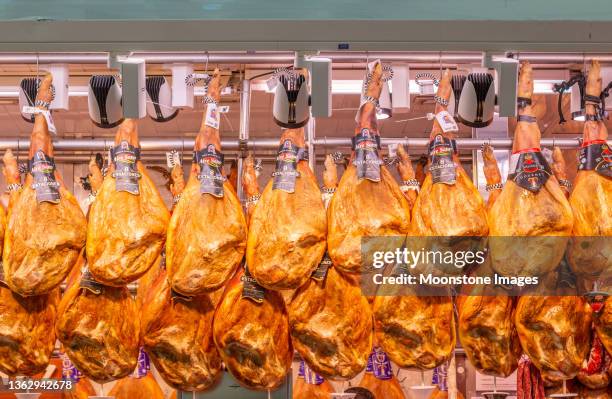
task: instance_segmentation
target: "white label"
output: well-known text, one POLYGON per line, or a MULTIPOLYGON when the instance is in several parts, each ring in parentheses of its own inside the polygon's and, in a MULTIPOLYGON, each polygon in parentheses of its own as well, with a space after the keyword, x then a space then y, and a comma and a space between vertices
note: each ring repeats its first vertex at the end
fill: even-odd
POLYGON ((49 131, 54 134, 58 133, 57 132, 52 116, 50 111, 46 110, 45 109, 42 113, 46 120, 48 127, 49 131))
POLYGON ((398 144, 389 144, 388 147, 388 156, 392 158, 397 156, 397 152, 398 144))
POLYGON ((43 110, 32 106, 24 106, 22 109, 22 113, 27 114, 37 114, 42 113, 43 110))
POLYGON ((457 132, 459 129, 454 119, 448 111, 442 111, 436 114, 436 119, 444 132, 457 132))
POLYGON ((228 106, 230 105, 225 105, 223 106, 218 106, 218 112, 221 113, 225 113, 229 112, 230 107, 228 106))
POLYGON ((50 111, 30 106, 24 106, 22 109, 22 113, 31 115, 34 114, 41 114, 44 116, 48 126, 49 131, 54 134, 58 133, 57 132, 52 116, 50 111))
POLYGON ((207 104, 207 107, 205 121, 205 125, 215 129, 218 129, 220 124, 220 115, 218 111, 217 106, 216 104, 207 104))

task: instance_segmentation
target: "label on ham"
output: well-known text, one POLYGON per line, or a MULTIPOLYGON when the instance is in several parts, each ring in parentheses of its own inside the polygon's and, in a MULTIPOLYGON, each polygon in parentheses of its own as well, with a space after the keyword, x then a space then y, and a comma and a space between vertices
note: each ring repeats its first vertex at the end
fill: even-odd
POLYGON ((70 380, 74 382, 78 382, 81 378, 82 374, 74 365, 69 358, 65 353, 60 353, 60 358, 62 362, 62 380, 70 380))
POLYGON ((222 173, 224 159, 224 155, 216 150, 215 145, 209 144, 205 149, 195 152, 195 162, 199 165, 200 170, 197 176, 200 183, 200 194, 209 194, 219 198, 222 198, 224 194, 223 186, 225 179, 222 173))
POLYGON ((327 252, 326 252, 323 257, 321 261, 317 267, 314 271, 311 276, 311 278, 317 281, 323 281, 325 278, 327 274, 329 267, 331 267, 332 263, 332 261, 327 252))
POLYGON ((307 365, 302 361, 301 360, 300 368, 301 370, 303 366, 303 377, 306 383, 308 384, 315 385, 319 385, 323 383, 324 382, 324 378, 312 371, 308 365, 307 365))
POLYGON ((609 146, 605 141, 601 140, 602 141, 592 142, 588 143, 581 148, 579 154, 579 163, 578 170, 595 170, 598 174, 612 179, 612 151, 609 146))
POLYGON ((303 360, 299 362, 298 377, 304 377, 304 374, 305 364, 303 360))
POLYGON ((104 290, 104 286, 102 284, 95 280, 93 276, 86 266, 83 271, 80 283, 80 287, 93 293, 97 295, 101 294, 104 290))
POLYGON ((431 140, 429 145, 430 169, 433 184, 442 183, 442 184, 453 185, 456 183, 456 165, 453 159, 454 147, 453 142, 454 141, 439 134, 431 140))
POLYGON ((291 140, 287 139, 280 145, 277 156, 275 172, 272 173, 273 181, 272 190, 281 190, 290 193, 294 193, 296 178, 300 176, 299 172, 297 170, 297 164, 299 161, 307 158, 307 154, 304 149, 294 145, 291 140))
POLYGON ((381 180, 380 173, 380 167, 383 162, 380 158, 378 152, 380 148, 380 137, 377 133, 373 132, 366 128, 362 128, 360 133, 352 138, 352 147, 355 155, 353 163, 356 167, 358 180, 367 179, 371 181, 378 182, 381 180))
POLYGON ((372 351, 368 359, 366 370, 368 372, 373 373, 375 377, 381 380, 390 380, 393 376, 393 372, 391 364, 389 359, 385 352, 379 347, 375 347, 372 351))
POLYGON ((445 364, 442 365, 437 367, 434 370, 435 376, 436 374, 437 381, 434 385, 438 385, 440 391, 448 391, 447 378, 448 370, 448 366, 445 364))
POLYGON ((435 117, 440 126, 444 132, 455 132, 459 131, 458 126, 453 118, 448 111, 445 110, 438 113, 435 117))
POLYGON ((545 158, 540 151, 534 150, 512 154, 510 161, 510 173, 508 177, 518 185, 523 188, 532 192, 537 193, 545 184, 551 175, 551 169, 545 158))
POLYGON ((56 204, 59 203, 60 197, 59 191, 60 185, 56 180, 55 173, 56 168, 54 159, 46 154, 41 150, 38 150, 30 160, 29 163, 29 168, 34 182, 31 187, 36 191, 36 198, 39 203, 48 202, 56 204))
POLYGON ((138 362, 134 375, 137 378, 141 378, 145 377, 150 370, 150 360, 148 354, 144 351, 145 350, 141 347, 139 351, 138 362))
POLYGON ((245 264, 245 271, 241 279, 243 285, 242 298, 249 299, 257 303, 263 303, 265 295, 265 289, 257 283, 257 281, 253 278, 245 264))
POLYGON ((219 129, 220 123, 220 114, 217 108, 217 105, 213 103, 208 103, 207 106, 205 118, 205 125, 210 127, 214 129, 219 129))
POLYGON ((119 192, 127 192, 135 195, 139 195, 139 187, 138 182, 141 176, 137 169, 137 162, 140 158, 140 149, 133 146, 124 140, 118 145, 111 149, 111 157, 115 170, 112 174, 112 177, 115 178, 115 190, 119 192))

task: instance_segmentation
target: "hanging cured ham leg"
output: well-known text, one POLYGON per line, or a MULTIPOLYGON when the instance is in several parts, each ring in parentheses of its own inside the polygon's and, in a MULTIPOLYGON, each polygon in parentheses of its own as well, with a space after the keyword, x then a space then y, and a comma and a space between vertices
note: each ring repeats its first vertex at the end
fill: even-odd
MULTIPOLYGON (((54 326, 59 300, 59 290, 56 289, 49 293, 30 297, 22 297, 12 292, 4 282, 4 278, 0 272, 0 371, 10 376, 21 375, 31 376, 43 371, 49 363, 55 344, 54 326)), ((16 159, 8 149, 3 158, 4 166, 3 172, 7 182, 18 187, 20 180, 16 159)), ((19 193, 15 190, 10 190, 10 205, 19 197, 19 193)))
POLYGON ((321 260, 326 248, 327 224, 325 211, 316 179, 307 162, 303 128, 286 130, 282 133, 273 178, 266 186, 257 205, 253 210, 249 229, 247 247, 247 263, 252 276, 265 288, 277 290, 298 288, 306 282, 321 260))
MULTIPOLYGON (((448 360, 453 352, 456 340, 455 331, 455 322, 452 298, 444 296, 419 296, 411 287, 402 291, 400 296, 397 292, 387 293, 379 292, 374 301, 374 311, 376 339, 392 361, 401 367, 415 367, 421 369, 432 369, 448 360)), ((448 73, 440 85, 438 95, 449 97, 449 78, 448 73)), ((405 165, 400 171, 403 180, 410 178, 405 165)), ((428 171, 423 187, 431 185, 431 177, 428 171)), ((407 161, 398 148, 401 165, 407 161)), ((422 195, 420 191, 415 203, 414 213, 422 195)), ((409 242, 414 243, 414 238, 410 237, 409 242)))
POLYGON ((217 69, 208 85, 206 110, 199 133, 196 138, 194 150, 194 160, 189 180, 171 217, 166 244, 166 262, 170 284, 175 291, 187 296, 200 295, 220 288, 234 273, 245 253, 247 233, 246 223, 240 202, 231 184, 223 175, 224 156, 221 152, 217 104, 220 99, 220 75, 217 69))
POLYGON ((169 219, 169 213, 158 191, 140 160, 140 146, 138 136, 137 122, 127 118, 120 126, 115 137, 115 146, 112 150, 112 163, 94 202, 90 207, 86 252, 90 270, 98 282, 112 286, 121 286, 129 283, 144 275, 155 262, 161 252, 169 219))
POLYGON ((397 155, 399 159, 397 167, 399 173, 402 180, 402 184, 400 188, 405 195, 408 201, 410 209, 414 207, 419 191, 420 185, 419 181, 416 179, 414 171, 409 154, 401 143, 397 148, 397 155))
POLYGON ((566 171, 566 163, 562 152, 559 147, 554 146, 552 155, 553 163, 551 166, 553 173, 557 179, 566 197, 570 197, 570 189, 571 185, 568 179, 566 171))
POLYGON ((519 98, 519 115, 513 145, 513 152, 510 169, 511 173, 501 193, 489 211, 490 249, 493 269, 502 275, 511 276, 541 276, 554 270, 562 258, 573 223, 572 211, 565 196, 552 172, 550 167, 540 151, 540 133, 531 104, 533 89, 532 68, 526 61, 520 69, 518 94, 519 98))
POLYGON ((488 211, 502 192, 502 179, 497 162, 495 158, 493 147, 487 144, 483 146, 482 153, 484 164, 483 168, 486 181, 486 189, 489 194, 486 206, 488 211))
POLYGON ((338 271, 348 273, 358 273, 362 271, 361 246, 363 237, 374 236, 404 236, 408 233, 410 222, 410 206, 395 179, 381 161, 378 152, 380 148, 380 139, 376 117, 376 108, 383 84, 382 67, 379 60, 369 66, 362 95, 362 104, 358 112, 351 160, 339 183, 337 191, 330 203, 328 214, 328 249, 329 255, 338 271))
POLYGON ((141 328, 141 334, 144 347, 163 379, 173 388, 185 391, 201 391, 209 388, 217 382, 221 372, 221 358, 214 344, 212 333, 213 313, 221 292, 207 294, 186 298, 173 292, 168 284, 166 273, 161 272, 143 301, 141 328))
MULTIPOLYGON (((293 345, 304 360, 316 373, 331 379, 350 379, 357 375, 366 365, 372 342, 372 314, 366 297, 362 295, 361 288, 348 280, 336 270, 336 267, 322 262, 311 278, 301 287, 296 292, 288 307, 290 329, 293 345)), ((336 166, 329 155, 325 162, 324 180, 327 193, 332 192, 337 184, 336 166)))
POLYGON ((56 328, 58 338, 63 345, 67 355, 81 372, 95 381, 102 383, 125 377, 133 371, 137 364, 139 345, 139 320, 137 306, 127 287, 115 287, 103 286, 94 280, 88 272, 84 272, 79 281, 68 288, 60 303, 56 328))
MULTIPOLYGON (((47 120, 44 114, 40 113, 36 116, 31 138, 29 156, 29 172, 25 180, 24 188, 20 190, 10 206, 7 229, 4 241, 3 265, 6 282, 13 291, 23 296, 41 295, 49 292, 63 281, 69 273, 85 243, 86 231, 86 219, 74 196, 67 190, 55 165, 53 147, 47 120)), ((48 113, 47 108, 52 99, 51 88, 52 79, 50 74, 42 80, 37 97, 38 111, 48 113)))
POLYGON ((610 296, 605 300, 603 308, 599 314, 595 318, 595 323, 596 331, 604 346, 609 353, 612 353, 612 296, 610 296))
POLYGON ((519 298, 515 314, 515 322, 522 348, 540 371, 553 378, 568 379, 574 378, 580 370, 589 353, 591 337, 591 308, 584 297, 570 296, 551 297, 547 296, 526 296, 519 298))
POLYGON ((574 183, 574 188, 569 200, 575 219, 568 251, 568 260, 573 271, 580 276, 591 281, 601 278, 606 278, 612 275, 612 200, 612 151, 607 143, 608 135, 607 129, 600 112, 601 105, 598 101, 602 85, 600 73, 600 66, 597 61, 593 61, 588 76, 586 90, 586 106, 587 120, 584 125, 582 146, 580 150, 578 171, 574 183))
MULTIPOLYGON (((454 133, 457 129, 450 115, 446 110, 452 89, 450 82, 451 72, 447 70, 441 79, 436 96, 437 101, 435 110, 436 116, 430 136, 429 152, 429 164, 427 172, 412 212, 411 235, 419 237, 432 237, 431 239, 411 240, 408 246, 419 248, 446 250, 472 250, 481 247, 481 241, 478 237, 488 236, 488 229, 485 205, 482 197, 461 165, 454 138, 454 133), (450 237, 445 240, 438 237, 450 237)), ((463 269, 453 265, 420 262, 412 269, 416 274, 452 275, 463 274, 463 269)))
MULTIPOLYGON (((459 310, 458 331, 460 340, 472 365, 481 373, 501 377, 507 377, 516 370, 522 350, 514 322, 514 312, 516 304, 516 299, 505 295, 498 295, 489 287, 476 286, 460 297, 458 306, 459 310)), ((489 195, 487 207, 492 205, 501 192, 501 175, 491 146, 485 144, 483 148, 484 170, 489 195)), ((480 267, 487 270, 479 271, 483 274, 491 276, 490 264, 488 261, 480 267)))
MULTIPOLYGON (((293 354, 293 349, 290 337, 287 313, 283 299, 279 292, 263 289, 249 274, 240 269, 227 285, 221 301, 216 310, 213 323, 213 333, 214 341, 225 365, 232 375, 243 385, 248 388, 260 390, 274 389, 282 384, 286 375, 290 371, 293 354)), ((256 188, 249 185, 256 181, 252 162, 245 162, 243 181, 246 194, 257 195, 256 188)))

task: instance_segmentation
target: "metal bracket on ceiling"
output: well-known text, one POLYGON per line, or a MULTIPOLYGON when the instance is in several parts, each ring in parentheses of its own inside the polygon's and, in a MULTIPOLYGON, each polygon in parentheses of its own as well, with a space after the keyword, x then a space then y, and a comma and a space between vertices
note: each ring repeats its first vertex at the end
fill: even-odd
POLYGON ((121 63, 129 58, 131 54, 131 52, 123 53, 125 52, 110 52, 108 53, 107 64, 108 68, 113 69, 120 69, 121 67, 121 63))

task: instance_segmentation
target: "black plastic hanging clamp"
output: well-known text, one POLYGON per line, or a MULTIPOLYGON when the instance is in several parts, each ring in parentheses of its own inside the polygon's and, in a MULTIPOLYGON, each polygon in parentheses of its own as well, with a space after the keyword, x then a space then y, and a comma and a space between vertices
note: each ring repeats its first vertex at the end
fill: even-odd
POLYGON ((562 96, 565 91, 569 90, 574 84, 578 84, 580 92, 581 105, 581 109, 584 109, 585 101, 584 99, 585 95, 586 78, 582 72, 581 72, 570 78, 568 81, 563 81, 557 84, 553 84, 553 91, 559 94, 558 98, 558 102, 559 124, 563 124, 567 121, 564 117, 562 109, 562 96))

